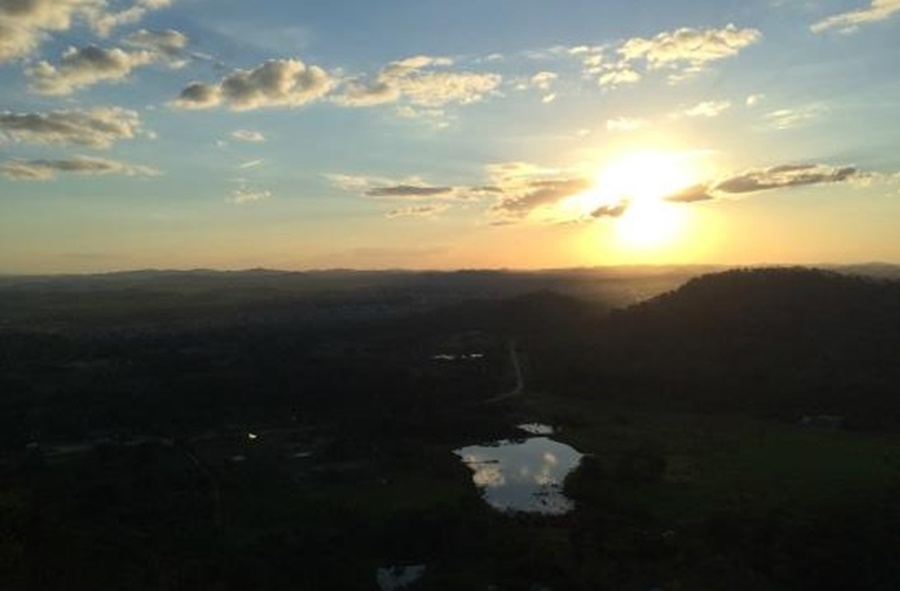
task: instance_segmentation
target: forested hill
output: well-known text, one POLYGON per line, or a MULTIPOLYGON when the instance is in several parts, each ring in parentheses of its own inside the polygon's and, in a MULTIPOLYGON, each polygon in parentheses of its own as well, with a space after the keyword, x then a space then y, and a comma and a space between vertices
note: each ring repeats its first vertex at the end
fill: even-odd
POLYGON ((582 386, 633 401, 672 404, 694 408, 729 408, 792 416, 815 414, 836 414, 867 423, 900 420, 900 282, 849 276, 825 271, 796 268, 733 270, 696 278, 674 291, 610 315, 598 326, 595 338, 575 335, 570 355, 578 361, 582 386))

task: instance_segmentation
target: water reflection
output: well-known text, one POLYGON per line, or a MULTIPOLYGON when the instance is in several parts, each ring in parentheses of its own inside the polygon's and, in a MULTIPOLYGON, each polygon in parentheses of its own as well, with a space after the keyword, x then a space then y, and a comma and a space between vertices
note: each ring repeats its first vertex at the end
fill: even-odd
POLYGON ((473 481, 482 491, 487 503, 499 510, 551 514, 563 514, 573 509, 573 502, 563 495, 561 488, 566 475, 578 465, 582 455, 574 449, 546 437, 535 437, 522 441, 504 440, 491 445, 465 447, 454 452, 473 472, 473 481))

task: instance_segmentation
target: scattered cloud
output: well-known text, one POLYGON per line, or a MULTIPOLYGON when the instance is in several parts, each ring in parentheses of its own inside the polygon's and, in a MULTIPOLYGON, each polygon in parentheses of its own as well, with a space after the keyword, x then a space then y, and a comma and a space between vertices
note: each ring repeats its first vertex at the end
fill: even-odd
POLYGON ((447 57, 415 56, 386 65, 372 82, 357 78, 346 81, 344 91, 336 98, 337 102, 346 106, 363 107, 404 101, 413 106, 435 108, 450 104, 470 104, 480 101, 499 87, 503 77, 496 74, 445 70, 453 65, 453 61, 447 57))
POLYGON ((777 129, 787 129, 804 125, 816 121, 824 114, 826 110, 823 106, 814 104, 792 109, 783 109, 770 112, 765 115, 765 119, 769 125, 777 129))
POLYGON ((710 63, 736 55, 745 48, 758 42, 762 36, 758 30, 750 28, 739 29, 732 23, 722 29, 708 29, 683 28, 672 31, 664 31, 652 38, 634 37, 608 47, 598 46, 578 46, 566 48, 566 53, 579 59, 582 63, 582 72, 585 77, 595 78, 601 87, 612 88, 641 81, 648 72, 663 70, 669 71, 669 82, 674 83, 704 71, 710 63))
POLYGON ((184 56, 184 52, 188 44, 189 40, 185 34, 171 29, 163 31, 150 31, 142 29, 126 36, 123 40, 126 45, 154 53, 160 57, 162 61, 167 61, 173 67, 183 67, 187 62, 184 56))
POLYGON ((701 29, 683 28, 669 32, 663 32, 650 39, 637 37, 627 40, 618 50, 619 55, 628 62, 643 60, 650 69, 675 68, 687 66, 702 67, 711 62, 736 55, 743 49, 759 41, 762 35, 758 30, 749 28, 739 29, 732 23, 721 29, 701 29))
POLYGON ((598 83, 601 87, 608 88, 614 88, 626 84, 631 84, 639 82, 642 78, 641 74, 627 66, 619 67, 606 71, 599 76, 598 83))
POLYGON ((237 130, 231 133, 231 137, 240 141, 252 143, 261 143, 266 141, 266 138, 264 134, 258 131, 246 130, 237 130))
POLYGON ((137 0, 130 8, 117 12, 109 12, 107 0, 1 0, 0 5, 0 63, 30 57, 52 34, 69 31, 77 22, 84 23, 102 37, 107 37, 117 26, 138 23, 148 12, 170 6, 173 0, 137 0))
POLYGON ((103 5, 103 0, 1 0, 0 5, 0 63, 26 57, 33 53, 38 47, 51 33, 69 30, 76 19, 86 19, 97 13, 103 5))
POLYGON ((150 176, 161 174, 157 170, 144 166, 134 165, 114 160, 83 156, 78 156, 68 159, 51 160, 47 159, 27 160, 16 159, 0 164, 0 172, 7 178, 13 180, 49 180, 55 178, 57 173, 69 173, 94 176, 103 175, 150 176))
POLYGON ((449 206, 445 204, 428 204, 426 205, 418 205, 395 209, 389 211, 385 213, 385 217, 389 219, 408 218, 424 218, 433 217, 447 210, 449 206))
POLYGON ((43 145, 82 145, 100 149, 108 148, 118 141, 133 139, 139 136, 153 137, 152 133, 143 128, 138 112, 114 107, 105 107, 88 110, 66 110, 43 113, 26 113, 0 112, 0 140, 6 138, 18 142, 43 145))
POLYGON ((174 102, 175 106, 186 109, 206 109, 225 104, 233 111, 246 111, 260 108, 283 107, 298 107, 322 98, 333 88, 335 81, 331 74, 317 66, 309 66, 297 59, 270 60, 251 70, 237 69, 213 85, 197 82, 189 84, 174 102))
POLYGON ((158 54, 144 50, 127 52, 119 48, 106 49, 91 45, 80 48, 71 47, 64 52, 59 64, 55 66, 46 61, 41 61, 26 70, 31 90, 39 94, 59 96, 71 94, 78 89, 102 82, 120 82, 127 78, 134 69, 155 62, 158 54))
POLYGON ((540 90, 549 91, 554 83, 559 77, 557 73, 546 71, 541 71, 534 75, 530 80, 532 86, 540 90))
POLYGON ((886 20, 896 13, 900 11, 900 0, 872 0, 868 7, 842 13, 828 17, 811 25, 810 29, 815 33, 819 33, 834 29, 842 33, 854 33, 860 25, 868 23, 886 20))
POLYGON ((231 196, 225 200, 229 203, 236 205, 247 205, 268 199, 273 196, 270 190, 254 189, 246 187, 240 187, 233 192, 231 196))
POLYGON ((683 115, 691 118, 702 117, 713 118, 725 112, 731 107, 731 103, 728 101, 704 101, 683 112, 683 115))
POLYGON ((631 132, 646 127, 647 123, 645 120, 625 117, 619 117, 607 120, 606 125, 607 131, 614 132, 631 132))
POLYGON ((122 26, 135 24, 141 21, 148 12, 168 7, 173 3, 173 0, 138 0, 130 8, 117 12, 96 13, 92 19, 90 24, 97 34, 103 37, 109 36, 115 28, 122 26))

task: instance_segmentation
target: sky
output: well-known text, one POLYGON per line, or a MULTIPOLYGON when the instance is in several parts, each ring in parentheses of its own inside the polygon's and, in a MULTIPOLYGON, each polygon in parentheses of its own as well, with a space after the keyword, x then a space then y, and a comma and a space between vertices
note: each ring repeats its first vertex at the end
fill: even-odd
POLYGON ((0 273, 72 273, 146 268, 287 269, 350 268, 542 268, 634 264, 799 264, 900 261, 900 0, 687 0, 676 2, 589 0, 407 0, 303 2, 281 0, 0 0, 0 273))

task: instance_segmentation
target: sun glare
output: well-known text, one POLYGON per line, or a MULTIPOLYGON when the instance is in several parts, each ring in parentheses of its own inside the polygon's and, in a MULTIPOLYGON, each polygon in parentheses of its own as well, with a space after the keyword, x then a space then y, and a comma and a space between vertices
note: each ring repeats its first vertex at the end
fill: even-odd
POLYGON ((633 153, 612 160, 597 174, 594 187, 576 198, 573 205, 581 215, 613 219, 616 238, 622 248, 634 251, 654 251, 676 247, 678 240, 685 232, 687 223, 687 210, 684 206, 666 201, 666 197, 697 182, 698 176, 691 157, 678 153, 645 151, 633 153))

